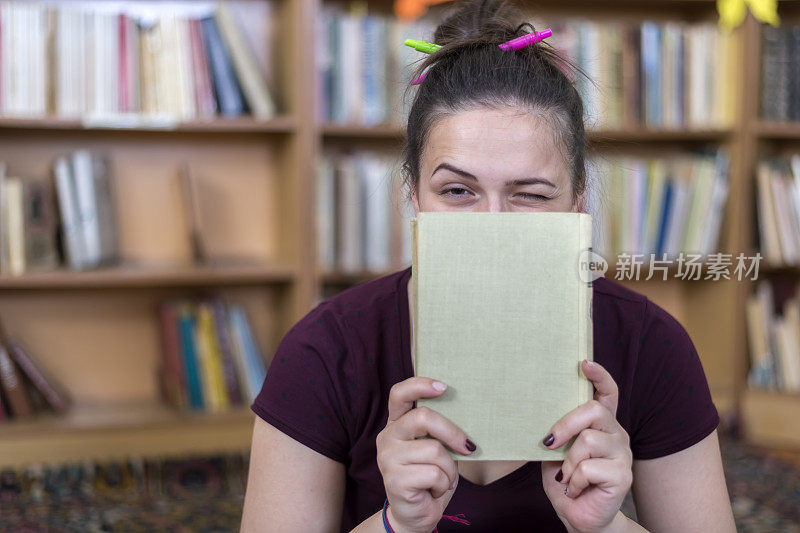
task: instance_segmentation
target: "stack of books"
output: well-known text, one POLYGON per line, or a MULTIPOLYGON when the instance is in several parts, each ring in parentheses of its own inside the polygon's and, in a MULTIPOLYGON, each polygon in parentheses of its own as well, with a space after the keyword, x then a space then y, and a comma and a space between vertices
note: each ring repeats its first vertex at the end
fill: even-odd
POLYGON ((179 409, 198 410, 214 412, 223 411, 233 406, 252 401, 259 392, 266 374, 265 364, 243 307, 236 304, 226 305, 219 297, 195 302, 182 300, 164 302, 159 308, 160 326, 163 346, 161 365, 159 373, 162 393, 166 402, 179 409))
POLYGON ((775 266, 791 265, 795 266, 800 265, 800 155, 796 154, 789 158, 764 158, 759 161, 757 168, 757 213, 760 247, 768 264, 775 266))
POLYGON ((588 209, 594 218, 595 230, 594 248, 610 260, 611 256, 623 252, 634 254, 656 254, 660 259, 665 253, 668 258, 675 258, 682 252, 706 256, 716 251, 728 192, 729 157, 721 148, 714 154, 678 155, 671 157, 649 159, 633 158, 595 158, 589 162, 587 175, 588 209))
POLYGON ((366 152, 324 154, 318 164, 317 191, 317 226, 318 264, 323 271, 358 272, 367 271, 381 273, 395 266, 410 264, 410 242, 409 221, 413 216, 413 210, 407 200, 402 197, 396 171, 398 165, 395 157, 366 152))
POLYGON ((55 269, 63 261, 71 270, 83 270, 116 263, 118 256, 116 214, 110 173, 106 159, 92 154, 84 149, 65 156, 58 157, 54 163, 55 189, 51 185, 50 180, 6 175, 4 163, 0 162, 0 273, 14 275, 55 269), (61 246, 58 245, 59 226, 61 230, 61 246))
POLYGON ((90 2, 50 5, 43 2, 0 2, 0 115, 17 117, 36 118, 52 115, 95 123, 132 127, 144 124, 166 125, 194 119, 210 119, 216 115, 237 116, 249 113, 259 119, 268 119, 275 114, 275 106, 266 78, 269 66, 269 39, 263 28, 270 19, 270 2, 193 3, 160 5, 147 2, 90 2))
POLYGON ((800 25, 784 24, 777 28, 764 24, 762 28, 761 67, 761 115, 763 119, 773 121, 800 121, 800 25))
POLYGON ((756 292, 748 296, 746 311, 751 364, 748 382, 751 387, 768 389, 794 393, 800 392, 800 286, 793 287, 779 286, 764 281, 759 283, 756 292), (783 312, 776 313, 777 308, 783 312))

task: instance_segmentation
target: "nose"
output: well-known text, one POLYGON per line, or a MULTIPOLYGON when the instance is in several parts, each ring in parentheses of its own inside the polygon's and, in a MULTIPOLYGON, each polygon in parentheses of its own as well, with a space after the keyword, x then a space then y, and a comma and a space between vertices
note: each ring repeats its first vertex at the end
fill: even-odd
POLYGON ((488 205, 486 210, 487 212, 496 213, 503 212, 511 210, 510 209, 502 195, 491 195, 488 199, 488 205))

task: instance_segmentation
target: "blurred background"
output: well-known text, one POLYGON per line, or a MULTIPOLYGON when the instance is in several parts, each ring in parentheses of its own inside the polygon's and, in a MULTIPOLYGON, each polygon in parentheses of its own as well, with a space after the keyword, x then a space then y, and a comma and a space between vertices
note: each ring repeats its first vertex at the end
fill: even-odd
MULTIPOLYGON (((407 224, 412 213, 400 185, 399 161, 404 119, 415 89, 407 90, 418 52, 402 44, 406 38, 428 40, 449 4, 418 0, 373 0, 350 3, 317 0, 173 1, 2 1, 0 15, 0 530, 184 529, 205 531, 238 530, 254 416, 248 407, 260 387, 274 350, 286 331, 324 297, 411 264, 407 224)), ((590 206, 595 222, 595 247, 609 263, 606 275, 651 298, 681 321, 697 347, 720 416, 723 457, 737 525, 741 531, 800 531, 800 2, 684 0, 519 1, 536 29, 553 28, 549 42, 582 68, 595 83, 575 78, 586 105, 590 206)))

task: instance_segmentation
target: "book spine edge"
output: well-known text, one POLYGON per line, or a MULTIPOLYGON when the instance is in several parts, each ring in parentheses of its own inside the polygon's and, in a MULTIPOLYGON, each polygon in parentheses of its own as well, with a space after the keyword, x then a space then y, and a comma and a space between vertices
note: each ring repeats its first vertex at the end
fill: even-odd
MULTIPOLYGON (((593 319, 592 315, 593 297, 593 286, 592 279, 590 276, 587 282, 581 281, 580 301, 579 305, 581 321, 585 321, 585 327, 580 328, 583 337, 580 341, 581 351, 578 363, 580 369, 583 358, 593 362, 593 319)), ((592 216, 587 214, 580 217, 579 240, 580 254, 585 250, 589 251, 588 257, 592 257, 592 216)), ((593 388, 591 382, 580 372, 583 382, 580 388, 580 399, 579 404, 583 404, 593 397, 593 388)))

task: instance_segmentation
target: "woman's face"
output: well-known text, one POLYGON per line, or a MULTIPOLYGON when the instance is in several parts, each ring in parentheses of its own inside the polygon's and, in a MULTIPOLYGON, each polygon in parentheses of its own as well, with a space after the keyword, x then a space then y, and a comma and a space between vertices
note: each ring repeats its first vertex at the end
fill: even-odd
POLYGON ((519 211, 583 211, 583 197, 573 200, 570 172, 561 153, 557 148, 555 136, 543 120, 534 115, 511 108, 497 109, 479 108, 440 119, 433 127, 422 155, 418 190, 411 193, 415 211, 476 211, 496 212, 519 211))

